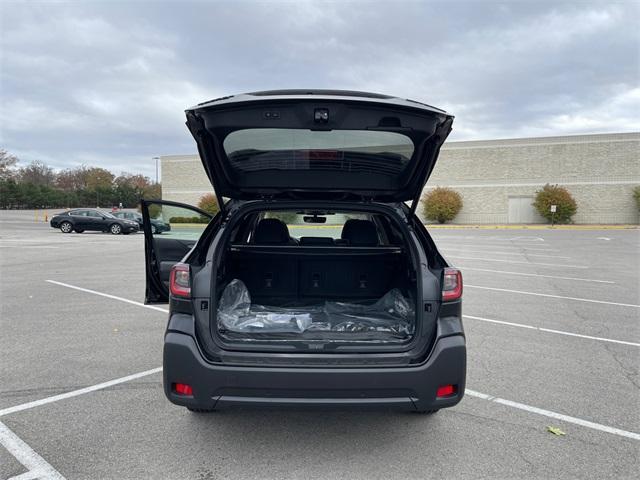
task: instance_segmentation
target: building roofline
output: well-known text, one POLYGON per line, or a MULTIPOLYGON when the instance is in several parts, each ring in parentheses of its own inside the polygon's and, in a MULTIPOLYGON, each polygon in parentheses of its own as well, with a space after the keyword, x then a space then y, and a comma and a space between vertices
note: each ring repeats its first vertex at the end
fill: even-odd
POLYGON ((640 141, 640 132, 621 132, 617 133, 597 133, 556 136, 534 137, 509 138, 501 139, 475 140, 447 141, 441 149, 456 148, 492 147, 507 146, 521 146, 547 144, 560 144, 583 143, 630 141, 640 141))

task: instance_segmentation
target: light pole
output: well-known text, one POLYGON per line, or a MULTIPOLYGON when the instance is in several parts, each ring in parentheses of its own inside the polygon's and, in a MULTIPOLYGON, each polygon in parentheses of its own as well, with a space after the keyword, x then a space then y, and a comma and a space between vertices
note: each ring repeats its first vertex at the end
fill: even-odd
POLYGON ((155 182, 157 186, 158 182, 159 178, 158 171, 159 166, 158 162, 160 159, 160 157, 155 156, 157 157, 152 157, 153 160, 155 160, 156 174, 155 182))

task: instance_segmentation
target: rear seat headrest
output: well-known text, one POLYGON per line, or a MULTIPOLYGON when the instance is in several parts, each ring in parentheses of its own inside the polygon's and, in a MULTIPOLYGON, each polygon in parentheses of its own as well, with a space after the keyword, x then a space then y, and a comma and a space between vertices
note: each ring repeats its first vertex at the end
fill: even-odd
POLYGON ((267 218, 259 221, 256 227, 253 240, 253 243, 258 244, 286 244, 293 243, 286 224, 280 220, 275 218, 267 218))
POLYGON ((348 219, 345 223, 342 230, 341 237, 343 240, 347 240, 351 246, 377 246, 379 242, 377 230, 375 224, 370 220, 348 219))

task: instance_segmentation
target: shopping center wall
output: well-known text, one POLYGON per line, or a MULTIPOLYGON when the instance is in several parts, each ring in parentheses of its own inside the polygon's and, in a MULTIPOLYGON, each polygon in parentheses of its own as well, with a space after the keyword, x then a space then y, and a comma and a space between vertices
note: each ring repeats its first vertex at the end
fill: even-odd
MULTIPOLYGON (((544 221, 531 206, 536 191, 547 183, 565 186, 575 198, 579 208, 573 222, 583 224, 638 224, 638 211, 633 196, 633 188, 640 185, 640 133, 622 133, 500 140, 453 142, 446 142, 425 192, 436 186, 446 186, 454 189, 462 195, 464 204, 463 209, 453 222, 460 224, 515 223, 540 223, 544 221)), ((197 155, 169 155, 161 157, 163 192, 164 199, 196 205, 202 196, 213 191, 197 155)))
POLYGON ((453 142, 445 145, 425 191, 437 186, 446 186, 458 191, 463 197, 463 208, 453 223, 465 224, 508 223, 537 223, 545 221, 531 207, 536 192, 547 183, 565 186, 575 198, 578 209, 573 221, 580 224, 638 224, 638 210, 633 197, 633 189, 640 184, 640 133, 628 133, 481 141, 453 142), (513 208, 518 201, 525 211, 513 208))
POLYGON ((162 171, 162 194, 164 200, 170 200, 196 206, 202 196, 208 193, 213 193, 213 190, 204 170, 198 155, 169 155, 161 157, 162 171))

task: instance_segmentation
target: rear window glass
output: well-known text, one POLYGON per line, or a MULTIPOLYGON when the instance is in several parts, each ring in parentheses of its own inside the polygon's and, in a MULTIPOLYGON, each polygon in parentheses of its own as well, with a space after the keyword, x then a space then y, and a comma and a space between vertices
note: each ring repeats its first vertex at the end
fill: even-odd
POLYGON ((324 212, 318 215, 314 215, 312 211, 308 213, 291 211, 270 211, 263 214, 262 218, 275 218, 286 224, 292 237, 296 238, 305 237, 327 237, 335 239, 341 238, 341 233, 345 223, 350 219, 365 220, 372 220, 371 215, 366 213, 346 212, 324 212), (314 220, 322 223, 314 223, 314 220))
POLYGON ((396 175, 405 169, 414 152, 414 145, 410 138, 402 134, 384 131, 353 130, 316 131, 300 129, 268 129, 249 129, 234 131, 225 138, 223 145, 227 157, 234 168, 241 171, 280 170, 340 170, 352 172, 362 171, 373 172, 380 174, 396 175))
POLYGON ((293 245, 314 246, 385 246, 398 245, 402 243, 400 237, 392 238, 381 228, 381 224, 390 224, 388 220, 367 212, 347 211, 292 210, 267 211, 247 216, 244 224, 239 225, 233 235, 233 243, 238 244, 293 245), (264 227, 262 238, 259 231, 261 222, 265 221, 273 223, 264 227), (278 227, 273 224, 274 219, 283 226, 278 227))

